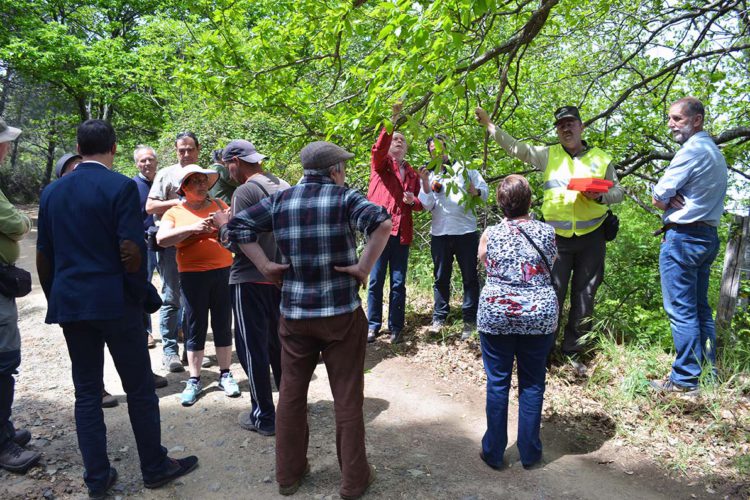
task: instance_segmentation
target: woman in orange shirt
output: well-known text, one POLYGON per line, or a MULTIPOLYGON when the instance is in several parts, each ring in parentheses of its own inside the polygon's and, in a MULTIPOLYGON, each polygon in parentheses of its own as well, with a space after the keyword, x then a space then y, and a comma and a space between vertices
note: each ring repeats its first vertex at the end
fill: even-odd
POLYGON ((220 374, 219 387, 230 397, 240 396, 239 388, 230 371, 232 342, 231 329, 231 298, 228 280, 233 255, 217 241, 217 230, 212 221, 212 214, 217 211, 229 209, 225 203, 208 195, 209 189, 219 180, 216 171, 203 169, 197 165, 184 166, 178 192, 183 198, 179 204, 171 208, 164 214, 156 238, 160 246, 176 246, 183 305, 186 311, 187 327, 186 347, 190 377, 181 396, 182 406, 190 406, 195 403, 201 390, 201 368, 208 325, 209 310, 220 374))

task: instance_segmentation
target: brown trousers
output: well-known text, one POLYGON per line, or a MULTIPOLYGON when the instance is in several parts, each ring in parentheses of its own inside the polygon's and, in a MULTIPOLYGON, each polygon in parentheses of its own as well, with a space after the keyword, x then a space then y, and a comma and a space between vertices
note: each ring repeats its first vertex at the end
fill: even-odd
POLYGON ((336 447, 342 478, 340 493, 347 496, 357 496, 365 491, 369 477, 369 469, 365 448, 365 434, 363 413, 364 363, 368 323, 363 310, 360 306, 354 312, 327 318, 298 320, 281 319, 280 327, 282 379, 276 411, 276 478, 279 485, 289 486, 302 477, 306 468, 309 431, 307 416, 307 395, 309 384, 321 352, 328 374, 334 401, 336 432, 336 447))

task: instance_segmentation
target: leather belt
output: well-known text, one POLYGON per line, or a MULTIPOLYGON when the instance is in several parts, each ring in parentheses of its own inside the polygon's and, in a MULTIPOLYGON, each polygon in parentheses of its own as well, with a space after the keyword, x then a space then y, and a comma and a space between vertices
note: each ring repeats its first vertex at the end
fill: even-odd
POLYGON ((694 221, 696 222, 684 223, 669 223, 664 225, 660 228, 652 233, 654 236, 658 236, 666 232, 671 229, 678 227, 701 227, 699 226, 714 227, 702 221, 694 221))

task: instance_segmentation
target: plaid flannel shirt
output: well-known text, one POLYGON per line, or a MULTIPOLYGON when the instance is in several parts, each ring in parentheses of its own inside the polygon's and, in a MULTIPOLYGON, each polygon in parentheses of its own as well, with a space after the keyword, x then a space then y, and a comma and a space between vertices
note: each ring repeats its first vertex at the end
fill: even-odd
POLYGON ((306 175, 300 184, 278 193, 235 215, 222 233, 226 246, 257 242, 257 233, 272 231, 284 262, 291 265, 284 274, 280 312, 288 319, 324 318, 352 312, 361 305, 358 293, 359 285, 354 277, 334 270, 334 266, 349 266, 357 263, 355 229, 368 235, 390 217, 384 208, 369 202, 359 191, 336 185, 328 176, 306 175))

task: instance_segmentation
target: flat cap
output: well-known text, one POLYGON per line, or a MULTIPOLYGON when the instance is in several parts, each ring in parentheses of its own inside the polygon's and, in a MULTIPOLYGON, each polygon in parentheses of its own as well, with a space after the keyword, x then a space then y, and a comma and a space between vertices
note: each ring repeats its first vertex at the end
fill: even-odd
POLYGON ((304 170, 322 170, 354 157, 354 154, 349 152, 338 146, 329 142, 323 141, 317 141, 309 144, 302 149, 300 153, 300 158, 304 170))

